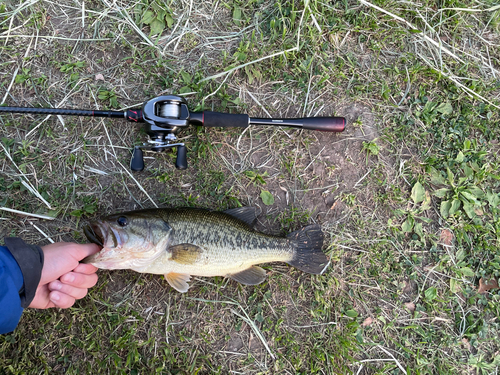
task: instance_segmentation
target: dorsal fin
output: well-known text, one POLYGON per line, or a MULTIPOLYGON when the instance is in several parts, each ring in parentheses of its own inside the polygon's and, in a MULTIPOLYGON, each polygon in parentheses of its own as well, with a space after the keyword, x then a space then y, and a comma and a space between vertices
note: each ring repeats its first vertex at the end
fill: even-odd
POLYGON ((251 227, 253 227, 257 218, 256 211, 255 207, 237 207, 239 208, 235 208, 224 211, 224 213, 225 213, 234 217, 246 223, 251 227))

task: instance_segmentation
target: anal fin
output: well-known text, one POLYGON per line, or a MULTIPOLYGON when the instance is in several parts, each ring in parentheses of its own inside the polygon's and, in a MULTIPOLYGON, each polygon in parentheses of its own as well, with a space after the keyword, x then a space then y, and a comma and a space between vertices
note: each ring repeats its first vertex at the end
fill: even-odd
POLYGON ((171 287, 182 293, 183 293, 187 292, 189 288, 189 284, 188 283, 190 280, 191 276, 188 274, 186 274, 171 272, 169 273, 164 275, 167 281, 171 287))
POLYGON ((226 275, 236 281, 242 284, 247 285, 256 285, 261 283, 265 280, 266 276, 266 271, 260 267, 256 266, 253 266, 245 270, 234 274, 226 275))

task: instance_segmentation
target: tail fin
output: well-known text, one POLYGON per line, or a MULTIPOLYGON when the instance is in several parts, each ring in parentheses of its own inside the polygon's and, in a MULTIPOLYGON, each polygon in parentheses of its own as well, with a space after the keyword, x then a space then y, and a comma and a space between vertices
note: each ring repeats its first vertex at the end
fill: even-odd
POLYGON ((326 269, 329 264, 329 260, 322 251, 323 239, 323 234, 320 225, 314 224, 305 227, 297 231, 291 233, 286 237, 295 244, 296 248, 294 257, 288 264, 301 270, 302 271, 313 274, 322 274, 326 269))

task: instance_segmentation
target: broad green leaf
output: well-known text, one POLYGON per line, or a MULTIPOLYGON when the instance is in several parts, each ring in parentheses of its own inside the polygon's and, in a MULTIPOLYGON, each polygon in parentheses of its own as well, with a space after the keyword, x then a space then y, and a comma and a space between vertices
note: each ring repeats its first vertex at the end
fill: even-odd
POLYGON ((464 158, 464 153, 463 155, 462 151, 458 151, 460 152, 458 153, 456 159, 455 157, 455 161, 459 163, 463 162, 464 158))
POLYGON ((181 71, 181 75, 184 83, 186 84, 190 84, 192 80, 192 78, 190 74, 184 71, 181 71))
POLYGON ((463 167, 465 175, 469 178, 471 178, 472 177, 474 172, 468 165, 464 165, 464 167, 463 167))
POLYGON ((463 201, 463 206, 464 210, 469 218, 472 219, 475 217, 476 217, 476 215, 474 211, 474 204, 470 203, 467 201, 463 201))
POLYGON ((441 202, 440 211, 441 215, 446 219, 449 215, 449 213, 451 206, 451 202, 449 201, 443 201, 441 202))
POLYGON ((419 237, 423 237, 423 224, 419 222, 420 223, 416 223, 414 227, 414 231, 419 237))
POLYGON ((149 10, 145 12, 142 18, 142 23, 149 25, 150 24, 155 20, 156 16, 154 12, 149 10))
POLYGON ((434 287, 430 287, 424 292, 425 296, 425 299, 430 302, 430 301, 434 300, 437 296, 437 289, 434 287))
POLYGON ((434 192, 434 195, 439 198, 444 198, 450 190, 451 189, 446 188, 442 188, 434 192))
POLYGON ((453 186, 454 179, 454 175, 450 169, 448 167, 447 169, 447 174, 448 180, 450 184, 451 185, 453 186))
POLYGON ((458 280, 454 279, 455 278, 450 278, 450 289, 452 293, 458 293, 460 290, 460 288, 458 280))
POLYGON ((274 204, 274 197, 270 192, 266 190, 262 190, 260 196, 264 204, 269 206, 270 205, 274 204))
POLYGON ((425 190, 421 183, 417 181, 415 185, 414 185, 412 189, 411 196, 412 199, 415 204, 422 202, 425 198, 425 190))
POLYGON ((379 148, 375 141, 371 141, 373 142, 363 142, 363 149, 367 151, 370 154, 375 155, 375 156, 379 154, 379 148))
POLYGON ((255 317, 255 320, 261 323, 264 321, 264 318, 261 312, 258 312, 255 317))
POLYGON ((439 171, 432 167, 431 166, 429 171, 431 183, 435 184, 436 185, 447 185, 447 182, 445 178, 443 177, 439 171))
POLYGON ((352 318, 356 318, 358 316, 358 312, 356 310, 352 309, 348 310, 347 310, 345 314, 349 317, 352 318))
MULTIPOLYGON (((465 190, 460 193, 465 199, 466 200, 475 204, 479 204, 478 199, 477 201, 476 196, 469 191, 467 190, 465 190)), ((463 199, 462 199, 463 201, 465 200, 463 199)))
POLYGON ((173 18, 168 14, 165 15, 165 20, 167 24, 167 27, 170 28, 171 28, 174 22, 173 18))
POLYGON ((240 7, 236 5, 233 10, 233 22, 238 26, 240 26, 242 16, 242 12, 240 7))
POLYGON ((401 226, 403 231, 409 233, 407 232, 411 232, 413 229, 414 221, 412 217, 408 217, 408 219, 403 222, 401 226))
POLYGON ((464 267, 460 269, 461 274, 464 276, 470 277, 474 277, 475 276, 475 272, 470 268, 468 267, 464 267))
POLYGON ((452 215, 459 209, 461 205, 461 201, 458 199, 454 199, 452 202, 451 206, 449 210, 449 214, 452 215))
POLYGON ((431 207, 431 200, 430 193, 427 191, 425 191, 425 197, 422 203, 421 209, 424 211, 430 209, 431 207))
POLYGON ((165 27, 165 21, 162 19, 155 18, 151 23, 150 26, 151 31, 150 32, 151 35, 157 35, 162 33, 165 27))
POLYGON ((84 212, 82 211, 84 210, 75 210, 71 212, 70 211, 70 215, 75 217, 79 217, 78 218, 82 216, 84 212))
POLYGON ((486 197, 490 206, 494 208, 496 208, 500 203, 500 198, 499 194, 491 192, 486 193, 486 197))
POLYGON ((441 113, 444 114, 449 115, 453 112, 453 108, 451 104, 448 102, 444 103, 443 103, 436 107, 436 110, 441 113))
POLYGON ((477 198, 480 199, 484 198, 485 196, 484 192, 478 187, 476 186, 469 186, 467 190, 477 198))

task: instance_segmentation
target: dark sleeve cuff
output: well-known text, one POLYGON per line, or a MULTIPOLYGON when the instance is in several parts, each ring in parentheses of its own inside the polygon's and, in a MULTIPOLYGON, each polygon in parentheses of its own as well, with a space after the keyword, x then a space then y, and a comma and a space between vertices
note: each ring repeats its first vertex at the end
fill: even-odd
POLYGON ((40 281, 44 261, 44 257, 42 249, 39 246, 26 244, 22 239, 13 237, 11 238, 5 238, 5 246, 7 247, 19 266, 23 275, 24 281, 23 286, 19 292, 22 307, 24 308, 28 307, 34 298, 40 281))

